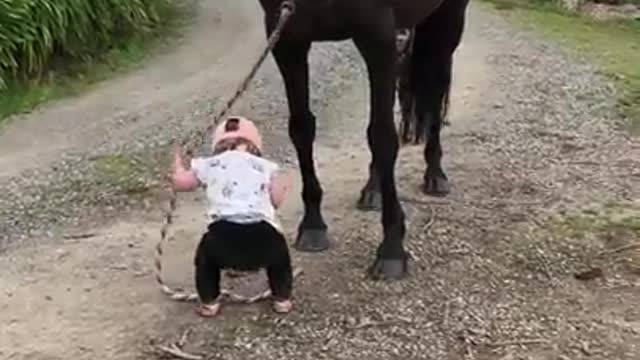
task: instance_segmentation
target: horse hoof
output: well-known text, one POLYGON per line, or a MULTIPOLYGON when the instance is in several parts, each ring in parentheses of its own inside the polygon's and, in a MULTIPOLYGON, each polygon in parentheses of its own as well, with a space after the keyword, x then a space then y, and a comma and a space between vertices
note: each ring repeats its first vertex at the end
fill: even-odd
POLYGON ((450 193, 450 188, 449 183, 446 177, 442 175, 437 175, 435 176, 431 176, 426 178, 423 186, 423 192, 427 195, 437 197, 444 197, 450 193))
POLYGON ((363 211, 380 211, 382 208, 382 195, 380 191, 364 189, 362 192, 357 204, 357 209, 363 211))
POLYGON ((329 237, 326 229, 301 229, 301 232, 299 233, 294 246, 295 249, 302 252, 320 252, 328 249, 330 245, 329 237))
POLYGON ((376 259, 374 263, 369 270, 370 277, 374 280, 399 280, 403 278, 407 275, 408 271, 407 259, 376 259))

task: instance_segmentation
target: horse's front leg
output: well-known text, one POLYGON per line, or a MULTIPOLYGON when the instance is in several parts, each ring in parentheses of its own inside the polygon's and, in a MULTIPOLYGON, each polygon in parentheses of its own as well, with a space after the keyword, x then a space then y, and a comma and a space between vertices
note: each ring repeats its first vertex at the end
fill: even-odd
POLYGON ((375 279, 399 279, 407 273, 407 257, 403 244, 405 233, 405 216, 398 199, 395 181, 394 169, 399 147, 399 143, 393 117, 393 108, 395 97, 396 63, 394 14, 390 11, 381 11, 375 22, 371 24, 353 39, 355 43, 366 62, 369 76, 371 98, 370 99, 370 121, 367 131, 369 146, 372 153, 372 168, 378 175, 372 178, 378 178, 382 204, 383 241, 378 247, 376 259, 369 271, 371 276, 375 279))
POLYGON ((316 129, 316 120, 309 107, 309 82, 308 53, 310 49, 310 43, 290 42, 282 38, 274 49, 273 54, 284 81, 288 102, 290 115, 289 122, 289 134, 297 153, 303 185, 302 194, 304 205, 304 217, 299 225, 295 248, 300 251, 315 252, 326 250, 329 246, 329 240, 327 232, 327 226, 321 214, 322 189, 316 174, 313 157, 313 145, 316 129))

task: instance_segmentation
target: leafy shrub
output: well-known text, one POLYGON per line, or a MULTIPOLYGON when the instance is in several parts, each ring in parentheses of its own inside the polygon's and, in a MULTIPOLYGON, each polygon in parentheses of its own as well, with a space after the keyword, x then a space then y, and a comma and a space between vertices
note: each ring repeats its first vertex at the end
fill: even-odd
POLYGON ((40 77, 55 58, 88 59, 114 46, 126 36, 148 31, 161 21, 163 12, 171 0, 0 0, 0 91, 5 88, 10 80, 18 78, 40 77))

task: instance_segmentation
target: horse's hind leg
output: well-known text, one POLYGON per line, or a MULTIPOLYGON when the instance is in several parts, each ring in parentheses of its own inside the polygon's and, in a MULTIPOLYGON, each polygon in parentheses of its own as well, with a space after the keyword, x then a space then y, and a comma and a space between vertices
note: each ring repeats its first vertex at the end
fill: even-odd
POLYGON ((316 120, 309 107, 309 82, 308 53, 310 49, 310 42, 292 42, 282 38, 272 52, 284 81, 288 102, 290 115, 289 122, 289 134, 297 153, 303 185, 302 194, 304 205, 304 216, 299 226, 295 247, 299 251, 314 252, 326 250, 329 246, 329 239, 327 233, 327 226, 321 214, 322 189, 316 174, 313 157, 313 145, 316 129, 316 120))
POLYGON ((389 10, 381 9, 370 14, 368 24, 354 38, 354 42, 366 62, 369 76, 370 88, 370 121, 367 131, 369 146, 372 153, 372 168, 378 175, 382 204, 383 241, 378 247, 376 259, 369 271, 373 279, 399 279, 407 273, 407 257, 403 245, 405 230, 404 214, 397 196, 394 171, 399 145, 393 117, 393 107, 395 99, 395 81, 396 67, 394 14, 389 10))
MULTIPOLYGON (((412 129, 408 126, 416 122, 408 118, 415 117, 414 104, 414 97, 410 87, 410 79, 409 74, 411 49, 413 45, 413 30, 403 29, 402 32, 398 31, 396 36, 397 40, 398 74, 396 83, 402 118, 401 124, 408 125, 400 129, 400 135, 403 142, 409 142, 412 129)), ((380 191, 380 185, 376 170, 371 161, 369 167, 369 177, 365 185, 361 191, 357 204, 358 209, 364 211, 379 211, 382 207, 382 199, 380 191)))
POLYGON ((424 155, 427 167, 424 177, 423 191, 428 195, 437 196, 446 196, 450 190, 448 179, 442 167, 441 160, 443 155, 440 136, 443 120, 447 113, 452 75, 453 55, 461 40, 465 21, 465 12, 468 0, 453 0, 444 2, 439 9, 416 28, 415 38, 411 64, 411 79, 413 91, 415 95, 415 108, 418 124, 425 128, 417 131, 426 131, 427 142, 425 148, 424 155))

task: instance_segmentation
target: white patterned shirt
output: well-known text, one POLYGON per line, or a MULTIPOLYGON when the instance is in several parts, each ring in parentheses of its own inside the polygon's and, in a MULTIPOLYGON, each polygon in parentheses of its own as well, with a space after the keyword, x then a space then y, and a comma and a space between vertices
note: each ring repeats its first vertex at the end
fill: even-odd
POLYGON ((207 213, 211 220, 226 220, 232 222, 245 224, 266 221, 273 225, 276 229, 280 228, 271 199, 270 189, 272 176, 279 170, 278 164, 244 151, 230 150, 211 157, 192 158, 191 165, 192 170, 205 189, 209 205, 207 213))

